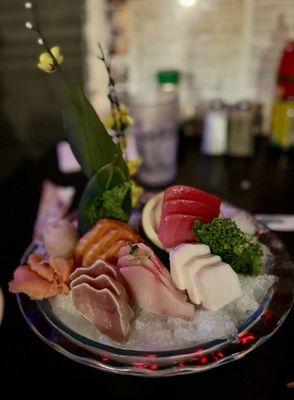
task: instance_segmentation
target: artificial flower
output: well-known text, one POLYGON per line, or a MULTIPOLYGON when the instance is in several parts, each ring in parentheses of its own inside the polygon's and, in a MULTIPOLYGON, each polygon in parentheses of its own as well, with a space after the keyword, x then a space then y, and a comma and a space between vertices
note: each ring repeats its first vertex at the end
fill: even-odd
POLYGON ((132 207, 136 208, 137 207, 138 207, 140 200, 141 197, 144 191, 144 189, 140 186, 133 180, 131 180, 131 189, 132 207))
POLYGON ((142 159, 140 158, 136 158, 138 159, 129 160, 128 159, 127 164, 130 176, 132 177, 136 175, 138 170, 138 169, 142 163, 142 159))
MULTIPOLYGON (((39 57, 39 63, 37 64, 38 68, 42 70, 47 73, 51 73, 55 71, 56 68, 52 57, 48 52, 43 52, 39 57)), ((58 64, 62 63, 64 57, 62 55, 60 51, 60 47, 56 46, 50 49, 54 57, 58 64)))
POLYGON ((116 129, 123 130, 127 128, 129 126, 134 124, 134 120, 133 119, 128 113, 128 108, 123 104, 122 103, 116 111, 115 111, 114 115, 107 117, 104 122, 106 128, 111 129, 116 129))

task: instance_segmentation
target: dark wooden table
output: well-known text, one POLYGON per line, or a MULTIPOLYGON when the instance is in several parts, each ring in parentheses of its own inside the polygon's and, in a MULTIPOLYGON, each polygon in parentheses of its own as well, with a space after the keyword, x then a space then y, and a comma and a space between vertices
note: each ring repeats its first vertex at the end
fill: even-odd
MULTIPOLYGON (((59 184, 83 186, 85 180, 77 175, 63 175, 58 172, 55 153, 54 150, 39 162, 27 162, 16 175, 0 184, 1 250, 0 282, 5 294, 5 313, 3 322, 0 328, 1 346, 0 360, 1 360, 0 390, 7 385, 11 394, 29 395, 33 398, 65 394, 69 396, 84 389, 83 398, 91 394, 97 399, 154 399, 158 397, 176 399, 193 398, 201 400, 221 397, 252 400, 275 399, 294 399, 294 389, 288 389, 285 383, 294 381, 294 315, 293 310, 284 324, 270 340, 241 360, 204 373, 173 378, 151 379, 112 375, 77 364, 54 351, 45 344, 29 329, 18 310, 15 297, 7 292, 7 283, 25 248, 30 242, 43 179, 48 178, 59 184)), ((251 159, 235 159, 226 157, 210 158, 199 154, 199 143, 191 141, 183 141, 181 148, 179 171, 176 181, 202 188, 254 213, 294 213, 294 160, 285 155, 280 155, 268 149, 265 140, 259 140, 255 157, 251 159), (243 190, 241 182, 247 180, 251 183, 248 190, 243 190)), ((285 233, 281 235, 294 258, 294 233, 285 233)))

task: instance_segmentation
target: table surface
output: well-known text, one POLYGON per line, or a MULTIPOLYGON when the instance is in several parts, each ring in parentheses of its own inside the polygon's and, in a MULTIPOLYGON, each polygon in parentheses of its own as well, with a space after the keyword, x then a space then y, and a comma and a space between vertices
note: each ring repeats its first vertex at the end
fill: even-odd
MULTIPOLYGON (((5 315, 0 329, 2 369, 0 389, 9 383, 9 388, 13 393, 40 397, 37 383, 42 385, 48 395, 65 393, 70 394, 82 389, 88 394, 95 394, 96 398, 113 399, 149 399, 161 394, 176 399, 192 396, 201 400, 222 396, 243 399, 294 399, 294 389, 288 389, 286 384, 294 380, 294 315, 293 310, 282 326, 270 340, 241 360, 204 373, 171 378, 151 379, 114 375, 98 371, 71 361, 44 344, 27 326, 18 309, 15 296, 8 293, 7 284, 23 252, 30 241, 41 189, 42 181, 47 178, 59 184, 83 187, 85 180, 79 175, 64 175, 58 172, 55 151, 53 150, 39 162, 28 162, 11 178, 0 183, 1 247, 0 283, 3 289, 5 298, 5 315)), ((286 155, 278 154, 269 148, 264 140, 258 140, 255 158, 246 159, 220 157, 214 158, 200 155, 198 141, 183 140, 180 147, 179 170, 176 181, 201 188, 254 213, 294 213, 294 160, 286 155), (250 182, 250 188, 246 190, 242 189, 242 183, 245 179, 250 182)), ((279 235, 287 246, 290 253, 294 258, 294 233, 284 233, 279 235)))

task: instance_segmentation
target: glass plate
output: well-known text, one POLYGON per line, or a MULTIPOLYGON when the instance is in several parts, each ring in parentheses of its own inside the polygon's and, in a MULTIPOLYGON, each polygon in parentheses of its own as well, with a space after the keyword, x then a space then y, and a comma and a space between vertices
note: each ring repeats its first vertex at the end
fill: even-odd
MULTIPOLYGON (((75 361, 95 368, 114 373, 152 377, 161 376, 169 376, 200 372, 240 359, 270 338, 281 325, 290 311, 293 301, 294 277, 294 265, 283 244, 275 234, 248 215, 257 230, 256 236, 260 242, 269 247, 273 255, 273 259, 267 272, 278 277, 277 283, 268 291, 258 309, 239 327, 237 335, 219 339, 199 345, 181 349, 151 352, 121 349, 97 342, 83 336, 72 330, 56 317, 52 311, 49 301, 32 301, 25 295, 21 294, 17 296, 19 307, 27 323, 36 334, 51 347, 75 361)), ((36 250, 37 244, 32 243, 23 256, 21 263, 25 262, 29 254, 36 250)))

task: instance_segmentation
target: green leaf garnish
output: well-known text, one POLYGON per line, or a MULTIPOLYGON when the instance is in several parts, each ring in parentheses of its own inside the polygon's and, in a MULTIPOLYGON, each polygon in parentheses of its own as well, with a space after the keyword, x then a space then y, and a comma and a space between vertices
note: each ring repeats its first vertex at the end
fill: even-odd
POLYGON ((121 220, 127 222, 130 216, 131 210, 131 184, 127 176, 125 176, 115 162, 106 165, 97 172, 90 180, 81 199, 79 208, 78 221, 79 229, 82 234, 86 233, 100 218, 112 218, 121 220))
POLYGON ((74 84, 70 89, 68 102, 63 113, 63 117, 65 132, 74 154, 80 164, 83 171, 89 179, 101 168, 107 164, 115 161, 117 166, 124 175, 128 176, 128 169, 125 161, 118 146, 116 146, 104 126, 99 117, 80 86, 74 84))

